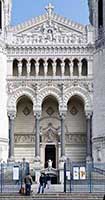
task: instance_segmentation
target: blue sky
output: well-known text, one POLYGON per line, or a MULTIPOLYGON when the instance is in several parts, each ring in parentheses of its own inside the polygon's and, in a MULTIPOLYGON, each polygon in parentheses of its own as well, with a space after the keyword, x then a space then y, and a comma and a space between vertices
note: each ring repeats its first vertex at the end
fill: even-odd
POLYGON ((48 3, 52 3, 55 7, 54 11, 58 14, 74 21, 83 24, 88 24, 88 9, 87 0, 12 0, 13 3, 12 8, 12 25, 16 25, 17 24, 25 21, 32 18, 33 17, 38 16, 45 13, 46 12, 44 8, 45 8, 46 5, 48 5, 48 3))

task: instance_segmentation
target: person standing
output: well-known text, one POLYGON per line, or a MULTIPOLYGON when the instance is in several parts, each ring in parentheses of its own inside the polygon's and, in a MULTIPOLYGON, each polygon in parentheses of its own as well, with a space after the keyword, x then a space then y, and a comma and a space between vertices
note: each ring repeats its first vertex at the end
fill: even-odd
POLYGON ((30 195, 31 190, 31 186, 33 182, 32 178, 30 174, 26 175, 28 176, 25 176, 24 180, 25 186, 25 193, 26 195, 30 195))
POLYGON ((39 179, 39 186, 37 194, 38 193, 44 193, 45 183, 45 174, 42 173, 39 179))
POLYGON ((47 189, 49 189, 51 184, 51 178, 49 174, 46 176, 47 182, 47 189))

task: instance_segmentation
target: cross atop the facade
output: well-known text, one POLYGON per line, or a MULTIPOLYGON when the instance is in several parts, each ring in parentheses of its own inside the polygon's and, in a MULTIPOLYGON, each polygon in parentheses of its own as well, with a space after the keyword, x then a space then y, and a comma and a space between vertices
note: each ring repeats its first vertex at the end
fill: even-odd
POLYGON ((51 16, 54 9, 54 6, 50 3, 49 2, 48 6, 45 7, 45 8, 47 11, 49 16, 51 16))

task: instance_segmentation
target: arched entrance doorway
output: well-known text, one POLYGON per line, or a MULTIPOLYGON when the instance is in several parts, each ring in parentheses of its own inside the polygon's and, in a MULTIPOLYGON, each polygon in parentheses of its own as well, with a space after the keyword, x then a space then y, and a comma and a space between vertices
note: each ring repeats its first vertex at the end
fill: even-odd
POLYGON ((35 153, 35 143, 34 145, 35 136, 34 129, 35 131, 35 126, 33 110, 33 104, 31 100, 26 96, 24 95, 18 99, 17 106, 17 110, 14 127, 14 131, 15 145, 14 151, 15 155, 15 160, 19 161, 23 159, 24 157, 27 161, 31 162, 34 158, 35 153))
POLYGON ((66 157, 70 158, 71 161, 76 162, 81 162, 86 160, 86 120, 84 108, 84 103, 82 99, 78 96, 74 95, 76 96, 71 97, 68 102, 67 109, 67 113, 65 122, 66 132, 66 142, 65 140, 66 146, 66 157))
POLYGON ((49 167, 48 166, 48 160, 51 160, 52 162, 52 167, 55 168, 56 168, 56 146, 51 144, 49 145, 48 143, 45 148, 45 168, 49 167))
POLYGON ((59 106, 57 101, 56 98, 50 95, 45 98, 42 105, 42 110, 41 123, 40 121, 41 127, 41 158, 42 168, 47 168, 48 166, 48 161, 49 159, 52 160, 52 167, 56 169, 58 169, 58 164, 59 156, 59 140, 60 124, 59 113, 59 109, 58 111, 59 106))

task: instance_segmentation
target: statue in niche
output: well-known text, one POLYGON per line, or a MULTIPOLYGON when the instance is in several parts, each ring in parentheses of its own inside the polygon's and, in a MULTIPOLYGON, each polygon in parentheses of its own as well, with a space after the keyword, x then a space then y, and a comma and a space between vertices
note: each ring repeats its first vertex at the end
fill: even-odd
POLYGON ((50 158, 48 161, 48 169, 51 170, 52 168, 52 162, 53 162, 50 158))
POLYGON ((48 142, 53 141, 54 135, 53 130, 50 128, 48 131, 48 142))

